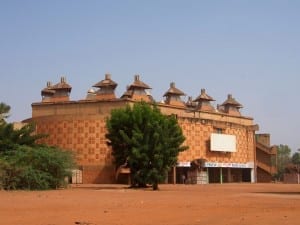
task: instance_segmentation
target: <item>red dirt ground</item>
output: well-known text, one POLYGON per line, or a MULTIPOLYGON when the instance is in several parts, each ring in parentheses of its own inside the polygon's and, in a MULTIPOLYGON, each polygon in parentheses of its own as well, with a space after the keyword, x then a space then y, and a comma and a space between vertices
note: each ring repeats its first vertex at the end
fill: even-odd
POLYGON ((300 185, 276 184, 210 184, 208 185, 160 185, 160 191, 152 191, 152 189, 134 190, 121 185, 82 185, 63 190, 45 191, 0 191, 0 224, 11 225, 72 225, 76 224, 105 225, 209 225, 286 225, 300 225, 300 185))

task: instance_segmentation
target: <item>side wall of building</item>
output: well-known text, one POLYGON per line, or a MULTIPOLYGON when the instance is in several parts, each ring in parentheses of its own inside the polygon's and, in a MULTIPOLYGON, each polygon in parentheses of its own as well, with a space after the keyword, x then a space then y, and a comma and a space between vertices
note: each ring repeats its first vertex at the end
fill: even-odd
POLYGON ((117 101, 113 102, 97 102, 88 102, 60 104, 41 104, 33 106, 33 120, 36 124, 36 132, 40 134, 45 134, 49 135, 42 142, 52 146, 58 146, 64 149, 70 150, 75 153, 77 163, 83 174, 82 179, 83 183, 115 183, 115 168, 113 164, 113 158, 110 147, 107 145, 107 141, 105 137, 106 131, 106 121, 112 109, 126 106, 124 102, 117 101))

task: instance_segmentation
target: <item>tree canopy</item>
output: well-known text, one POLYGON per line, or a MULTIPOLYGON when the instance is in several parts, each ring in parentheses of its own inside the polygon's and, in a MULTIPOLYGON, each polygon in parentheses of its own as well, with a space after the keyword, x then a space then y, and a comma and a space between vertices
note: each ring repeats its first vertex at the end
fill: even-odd
POLYGON ((1 123, 0 126, 0 152, 7 151, 15 149, 16 146, 21 145, 32 146, 32 147, 36 145, 36 141, 47 135, 36 135, 34 134, 35 128, 34 124, 24 124, 24 126, 19 129, 14 129, 14 127, 12 123, 1 123))
POLYGON ((176 165, 178 153, 188 148, 182 145, 185 139, 175 116, 171 116, 163 115, 156 106, 151 106, 143 101, 139 103, 135 103, 132 107, 128 106, 124 108, 116 109, 111 112, 111 116, 107 121, 107 126, 108 132, 106 136, 112 148, 112 153, 115 159, 115 163, 117 167, 127 162, 131 173, 131 185, 134 187, 145 187, 148 183, 152 185, 154 190, 158 189, 158 183, 162 182, 166 179, 167 173, 171 167, 176 165))
POLYGON ((293 164, 299 166, 300 166, 300 153, 299 152, 295 152, 292 156, 292 158, 291 159, 293 164))
POLYGON ((4 118, 5 120, 8 116, 8 114, 10 110, 10 106, 2 102, 0 102, 0 124, 4 122, 4 118))
POLYGON ((276 175, 277 179, 281 180, 283 179, 283 175, 285 171, 285 169, 290 162, 291 160, 291 155, 290 157, 291 151, 291 150, 288 145, 279 144, 281 145, 277 146, 277 173, 276 175))
MULTIPOLYGON (((75 167, 75 159, 72 153, 58 148, 38 144, 35 142, 46 135, 35 135, 34 132, 35 129, 34 124, 27 124, 19 129, 14 129, 13 123, 6 123, 3 116, 0 124, 0 189, 50 189, 59 187, 65 184, 65 177, 71 176, 71 169, 75 167)), ((1 111, 0 115, 9 111, 10 107, 3 107, 7 110, 1 111)))

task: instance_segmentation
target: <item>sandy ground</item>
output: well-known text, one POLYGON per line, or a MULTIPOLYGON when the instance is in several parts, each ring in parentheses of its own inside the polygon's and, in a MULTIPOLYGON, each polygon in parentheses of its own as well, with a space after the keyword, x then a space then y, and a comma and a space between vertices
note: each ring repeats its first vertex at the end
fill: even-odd
POLYGON ((151 189, 133 190, 121 185, 83 185, 63 190, 45 191, 14 191, 8 192, 0 190, 0 224, 7 225, 69 225, 73 224, 108 225, 207 225, 277 225, 291 224, 296 225, 300 224, 300 185, 274 184, 210 184, 208 185, 160 185, 160 191, 152 191, 151 189))

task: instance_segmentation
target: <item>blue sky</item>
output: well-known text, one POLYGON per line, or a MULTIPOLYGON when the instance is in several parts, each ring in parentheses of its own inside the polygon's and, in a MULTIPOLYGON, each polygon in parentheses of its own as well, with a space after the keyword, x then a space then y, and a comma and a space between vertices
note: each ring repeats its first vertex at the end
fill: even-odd
POLYGON ((104 78, 104 74, 108 72, 112 74, 112 79, 118 83, 117 91, 118 97, 125 91, 126 85, 132 84, 134 74, 140 74, 142 80, 152 87, 152 94, 157 101, 161 100, 171 81, 189 96, 197 97, 202 87, 216 100, 215 104, 221 104, 230 92, 244 107, 242 111, 243 115, 252 117, 259 126, 262 133, 271 133, 271 144, 288 144, 294 152, 300 147, 300 106, 299 102, 300 66, 300 1, 212 1, 176 1, 158 0, 146 1, 140 0, 100 1, 58 0, 44 1, 0 0, 0 102, 4 102, 12 106, 10 121, 19 121, 31 117, 31 103, 41 101, 40 90, 45 87, 47 81, 59 82, 61 75, 66 76, 68 83, 72 85, 71 100, 83 99, 91 86, 104 78))

